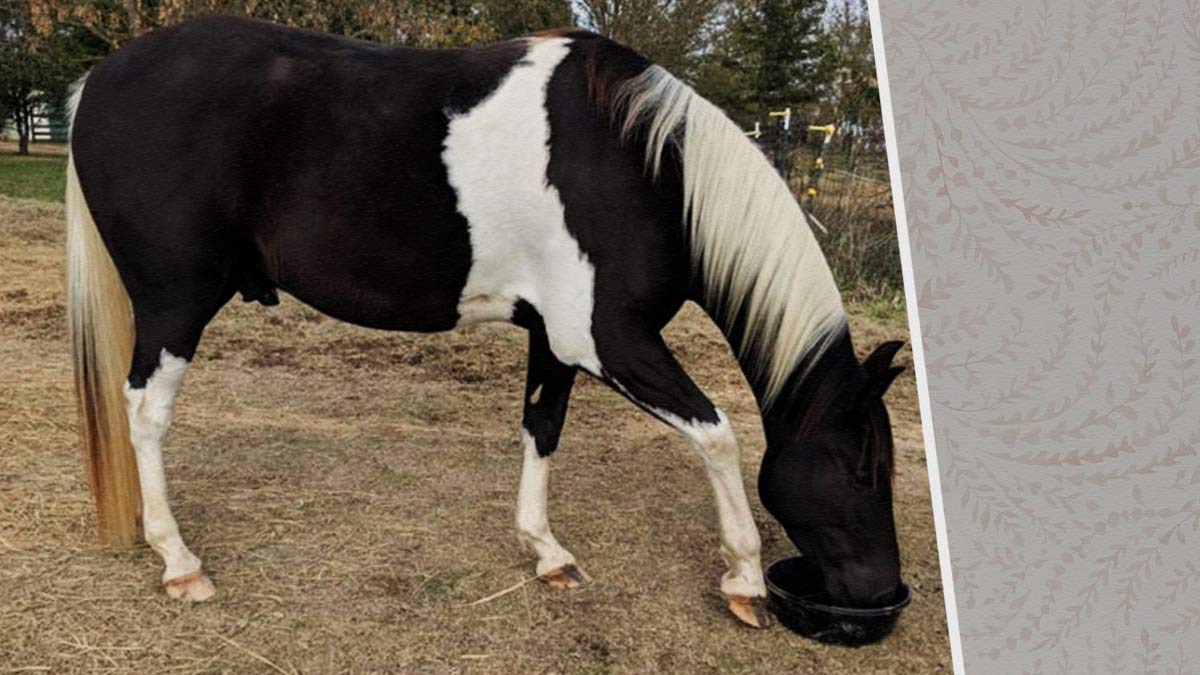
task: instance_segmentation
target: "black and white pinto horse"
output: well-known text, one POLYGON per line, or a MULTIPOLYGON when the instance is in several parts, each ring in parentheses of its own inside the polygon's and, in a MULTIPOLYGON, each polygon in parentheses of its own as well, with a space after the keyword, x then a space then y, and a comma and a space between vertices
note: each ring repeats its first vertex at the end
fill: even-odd
POLYGON ((237 293, 270 306, 278 289, 337 319, 380 329, 431 332, 487 321, 506 321, 529 330, 517 531, 537 556, 537 575, 556 588, 582 587, 589 579, 552 533, 547 518, 548 459, 556 447, 578 370, 600 380, 684 435, 701 458, 715 493, 726 572, 719 584, 737 618, 756 627, 768 623, 759 537, 743 486, 738 447, 727 418, 688 377, 659 334, 689 298, 703 306, 731 341, 760 405, 768 445, 757 485, 763 503, 804 555, 819 561, 828 598, 844 606, 873 606, 896 592, 901 578, 891 499, 892 436, 882 396, 900 369, 890 365, 899 343, 882 344, 863 364, 856 360, 835 281, 795 199, 762 155, 718 108, 630 49, 583 30, 556 31, 479 48, 438 51, 387 47, 232 17, 208 17, 166 28, 140 38, 95 66, 74 91, 67 195, 70 322, 86 459, 103 542, 130 546, 140 531, 166 564, 162 582, 171 597, 200 601, 215 589, 182 538, 168 503, 161 449, 177 393, 208 321, 237 293))

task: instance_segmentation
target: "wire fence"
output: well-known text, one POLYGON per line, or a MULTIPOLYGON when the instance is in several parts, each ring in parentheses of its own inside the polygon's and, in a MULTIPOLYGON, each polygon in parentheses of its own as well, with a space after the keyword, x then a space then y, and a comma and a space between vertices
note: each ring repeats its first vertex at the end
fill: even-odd
POLYGON ((895 300, 903 297, 903 285, 887 160, 882 134, 847 125, 807 124, 791 118, 758 130, 756 140, 788 183, 814 223, 814 231, 844 293, 854 300, 895 300))

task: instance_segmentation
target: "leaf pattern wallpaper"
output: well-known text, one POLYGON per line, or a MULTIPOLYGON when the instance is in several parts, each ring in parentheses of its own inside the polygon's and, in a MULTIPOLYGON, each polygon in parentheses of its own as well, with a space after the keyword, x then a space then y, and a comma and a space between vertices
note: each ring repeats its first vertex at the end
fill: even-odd
POLYGON ((915 279, 914 295, 921 324, 962 642, 967 673, 1110 673, 1156 675, 1200 672, 1200 348, 1200 0, 1052 0, 1000 2, 977 0, 879 0, 915 279))

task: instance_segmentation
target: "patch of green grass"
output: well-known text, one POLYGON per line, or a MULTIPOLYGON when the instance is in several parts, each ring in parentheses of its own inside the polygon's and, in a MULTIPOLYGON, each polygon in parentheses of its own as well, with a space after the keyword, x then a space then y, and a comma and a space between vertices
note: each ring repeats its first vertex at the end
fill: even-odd
POLYGON ((13 154, 1 154, 0 159, 0 194, 11 197, 31 199, 61 203, 64 199, 65 183, 66 157, 57 155, 42 155, 20 156, 13 154))
POLYGON ((846 301, 846 309, 850 314, 868 317, 879 322, 893 326, 907 326, 907 318, 905 298, 902 291, 886 293, 881 293, 868 298, 855 298, 846 301))

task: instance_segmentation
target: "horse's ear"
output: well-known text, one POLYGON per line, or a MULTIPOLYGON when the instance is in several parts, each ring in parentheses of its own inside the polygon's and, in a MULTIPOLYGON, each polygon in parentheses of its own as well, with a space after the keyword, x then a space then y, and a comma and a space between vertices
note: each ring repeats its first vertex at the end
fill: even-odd
POLYGON ((860 401, 867 403, 881 399, 898 375, 906 369, 902 366, 888 366, 882 371, 869 374, 869 378, 860 392, 860 401))
POLYGON ((874 378, 884 372, 891 364, 896 354, 905 344, 901 341, 889 341, 881 344, 865 359, 862 365, 869 375, 874 378))

